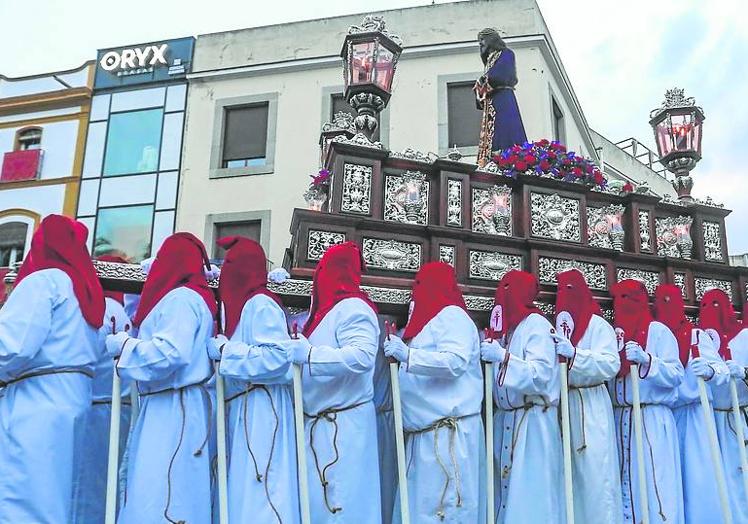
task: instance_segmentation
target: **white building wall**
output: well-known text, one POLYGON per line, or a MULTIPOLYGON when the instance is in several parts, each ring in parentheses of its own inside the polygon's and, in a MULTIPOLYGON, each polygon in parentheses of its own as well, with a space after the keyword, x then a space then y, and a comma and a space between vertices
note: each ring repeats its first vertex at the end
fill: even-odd
MULTIPOLYGON (((33 125, 42 129, 41 148, 43 152, 40 179, 51 179, 71 176, 74 162, 78 135, 79 120, 75 116, 76 119, 33 125)), ((13 151, 17 131, 28 126, 0 128, 0 160, 4 153, 13 151)))
POLYGON ((21 209, 31 211, 38 214, 42 217, 54 213, 61 213, 63 204, 66 186, 63 184, 57 184, 45 186, 31 186, 13 189, 6 189, 0 192, 0 211, 12 209, 21 209))

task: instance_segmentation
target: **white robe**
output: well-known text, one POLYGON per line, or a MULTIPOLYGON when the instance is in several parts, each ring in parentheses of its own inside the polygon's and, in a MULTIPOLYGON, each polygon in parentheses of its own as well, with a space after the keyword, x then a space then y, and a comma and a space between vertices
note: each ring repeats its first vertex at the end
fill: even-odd
POLYGON ((211 519, 210 453, 208 442, 212 424, 210 395, 204 385, 213 373, 207 353, 207 341, 213 332, 213 319, 202 297, 194 291, 184 287, 169 291, 140 324, 139 339, 132 339, 126 343, 118 364, 119 373, 123 380, 137 380, 141 403, 138 418, 130 439, 125 503, 117 521, 122 524, 166 523, 165 513, 175 521, 183 520, 189 524, 209 523, 211 519))
MULTIPOLYGON (((710 451, 709 429, 701 408, 697 378, 691 368, 692 355, 690 355, 683 380, 677 388, 678 393, 677 398, 672 405, 673 413, 678 429, 685 518, 686 524, 701 524, 711 522, 726 522, 722 514, 714 467, 710 451)), ((709 337, 701 329, 694 329, 698 334, 698 348, 701 357, 710 362, 716 373, 706 384, 707 395, 711 401, 712 397, 711 388, 725 384, 729 375, 726 367, 717 353, 717 349, 709 337)))
POLYGON ((281 344, 289 338, 284 311, 272 298, 259 293, 244 304, 238 326, 223 351, 219 372, 226 378, 226 396, 228 412, 228 442, 229 459, 228 484, 229 522, 237 524, 249 522, 294 524, 300 522, 293 404, 291 387, 292 369, 281 344))
MULTIPOLYGON (((447 306, 431 319, 409 343, 409 358, 399 369, 404 428, 407 436, 406 457, 410 513, 413 522, 479 523, 485 521, 485 484, 481 464, 485 452, 484 432, 481 414, 483 381, 480 360, 480 346, 478 332, 473 322, 464 310, 456 306, 447 306)), ((398 498, 393 522, 400 523, 398 498)))
POLYGON ((312 347, 309 365, 304 364, 303 375, 304 404, 311 519, 314 524, 381 524, 381 516, 376 417, 373 401, 373 375, 379 332, 377 318, 373 310, 359 298, 348 298, 341 301, 331 309, 309 337, 312 347), (327 482, 327 500, 320 478, 323 474, 327 482), (331 508, 343 508, 333 513, 327 508, 328 503, 331 508))
MULTIPOLYGON (((748 498, 744 489, 735 420, 732 411, 732 404, 728 377, 724 385, 713 387, 713 399, 715 410, 715 418, 730 501, 733 517, 733 524, 748 524, 748 498)), ((743 329, 728 343, 734 360, 744 367, 748 367, 748 329, 743 329)), ((743 380, 735 379, 742 416, 744 437, 748 440, 748 384, 743 380)))
POLYGON ((552 325, 541 315, 533 312, 517 326, 510 340, 508 349, 511 354, 502 387, 498 385, 500 373, 500 362, 494 365, 495 388, 494 399, 498 407, 494 422, 495 504, 498 524, 525 524, 530 523, 565 524, 564 482, 562 464, 562 449, 557 407, 560 396, 560 369, 551 334, 552 325))
MULTIPOLYGON (((374 403, 376 410, 380 476, 380 486, 382 513, 382 522, 389 524, 392 520, 398 481, 395 428, 392 401, 390 366, 382 351, 377 351, 374 375, 374 403)), ((379 315, 380 339, 380 347, 383 342, 385 335, 383 321, 395 321, 395 317, 379 315)))
MULTIPOLYGON (((648 492, 650 524, 665 522, 661 515, 666 519, 667 524, 684 524, 680 457, 676 424, 670 407, 678 395, 677 387, 683 379, 684 371, 679 359, 678 344, 672 332, 664 324, 654 321, 649 326, 646 350, 652 357, 649 369, 641 367, 640 398, 642 405, 644 459, 648 492)), ((614 404, 619 458, 621 465, 621 482, 625 522, 641 522, 637 460, 633 423, 631 376, 617 377, 609 383, 614 404)))
MULTIPOLYGON (((122 305, 117 301, 107 297, 104 323, 99 330, 99 358, 94 367, 94 378, 92 384, 93 401, 88 410, 86 426, 81 444, 81 452, 78 456, 74 485, 72 522, 82 524, 104 522, 109 442, 109 431, 111 419, 111 393, 113 373, 113 359, 105 352, 105 337, 113 332, 112 317, 116 331, 124 331, 129 326, 130 321, 122 305)), ((125 382, 121 387, 122 403, 121 407, 119 448, 120 466, 126 445, 130 422, 129 383, 125 382)))
POLYGON ((70 522, 72 515, 74 465, 79 460, 80 440, 84 432, 87 412, 91 404, 91 386, 94 364, 99 357, 98 332, 83 319, 70 278, 60 269, 45 269, 31 274, 19 283, 0 312, 0 381, 7 382, 32 373, 45 372, 53 373, 23 379, 8 385, 0 396, 0 524, 57 524, 70 522), (79 370, 65 373, 60 370, 79 370))
POLYGON ((603 522, 607 524, 623 523, 619 462, 615 439, 616 435, 612 404, 605 383, 617 374, 620 365, 615 332, 608 322, 597 315, 593 315, 587 328, 579 343, 569 371, 569 399, 572 458, 572 470, 575 520, 581 523, 603 522))

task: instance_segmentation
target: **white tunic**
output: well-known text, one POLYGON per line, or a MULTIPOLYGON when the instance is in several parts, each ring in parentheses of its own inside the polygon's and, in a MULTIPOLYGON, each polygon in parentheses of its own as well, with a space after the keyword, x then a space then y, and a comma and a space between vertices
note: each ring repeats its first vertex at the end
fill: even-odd
MULTIPOLYGON (((729 377, 723 385, 713 387, 713 401, 715 409, 715 418, 732 512, 734 524, 748 524, 748 498, 744 489, 735 420, 732 411, 732 404, 729 383, 729 377)), ((748 329, 742 329, 729 343, 733 359, 742 366, 748 367, 748 329)), ((744 380, 736 379, 736 383, 742 415, 744 437, 748 438, 748 385, 744 380)))
MULTIPOLYGON (((404 424, 407 437, 406 456, 410 511, 412 522, 476 523, 485 521, 485 498, 480 495, 484 478, 481 473, 481 461, 485 447, 481 410, 483 381, 480 360, 480 346, 478 332, 473 322, 464 310, 456 306, 447 306, 431 319, 409 343, 410 348, 408 361, 400 364, 399 372, 404 424)), ((393 522, 400 522, 398 499, 393 522)))
POLYGON ((139 338, 126 343, 118 364, 118 369, 122 380, 137 380, 141 401, 138 418, 131 436, 127 477, 126 500, 118 519, 119 524, 161 523, 167 520, 164 515, 175 521, 183 520, 187 523, 209 523, 211 518, 210 453, 208 442, 211 431, 210 396, 204 385, 213 373, 207 353, 207 341, 213 332, 213 319, 202 297, 191 289, 180 287, 169 292, 156 305, 140 325, 139 338))
POLYGON ((557 410, 560 394, 560 370, 551 334, 552 325, 541 315, 533 312, 517 326, 511 337, 508 349, 511 355, 502 386, 498 385, 500 374, 499 362, 494 365, 496 381, 494 400, 499 408, 494 419, 495 496, 497 524, 524 524, 528 523, 565 524, 565 513, 561 439, 557 410))
POLYGON ((623 522, 619 462, 615 439, 615 426, 611 401, 605 383, 617 374, 620 365, 615 332, 608 322, 597 315, 593 315, 585 332, 578 344, 569 373, 569 398, 575 518, 580 523, 602 522, 614 524, 623 522))
POLYGON ((39 524, 56 524, 70 522, 72 513, 74 467, 85 427, 86 414, 91 404, 91 379, 94 363, 99 359, 98 333, 83 318, 70 278, 60 269, 45 269, 31 274, 19 283, 0 312, 0 382, 10 382, 0 396, 0 524, 34 523, 39 524), (39 372, 52 373, 23 379, 16 382, 11 381, 39 372))
MULTIPOLYGON (((122 305, 117 301, 107 297, 104 323, 99 330, 99 358, 94 367, 95 376, 92 383, 93 401, 88 410, 86 427, 76 465, 76 473, 73 498, 74 502, 72 522, 83 524, 104 522, 109 444, 109 432, 111 417, 111 396, 114 361, 107 353, 105 347, 105 339, 108 334, 124 330, 130 325, 130 321, 122 305)), ((121 466, 130 425, 129 382, 125 382, 121 387, 121 394, 123 402, 121 406, 119 456, 121 466)))
MULTIPOLYGON (((639 375, 646 377, 640 380, 640 399, 642 406, 644 458, 647 480, 650 523, 657 523, 680 524, 684 523, 680 456, 678 442, 678 433, 670 407, 678 395, 677 387, 683 379, 684 371, 679 359, 678 344, 672 332, 664 324, 654 321, 649 326, 646 350, 651 356, 651 364, 648 370, 642 367, 639 375)), ((639 487, 636 450, 633 426, 631 375, 624 378, 617 377, 608 383, 614 403, 619 459, 621 463, 621 481, 625 522, 641 523, 641 509, 639 503, 639 487)))
POLYGON ((238 524, 247 522, 292 524, 300 522, 293 405, 291 393, 292 370, 281 343, 289 338, 284 311, 274 300, 266 295, 258 294, 251 298, 243 307, 239 323, 229 342, 225 345, 220 366, 220 374, 226 377, 226 395, 228 410, 229 469, 228 480, 229 522, 238 524))
MULTIPOLYGON (((722 515, 714 467, 710 452, 708 423, 712 424, 712 420, 706 421, 701 407, 697 377, 691 369, 691 361, 694 357, 690 354, 684 377, 677 389, 678 395, 672 407, 678 430, 683 490, 685 522, 689 524, 701 524, 707 522, 727 522, 722 515)), ((706 333, 699 329, 693 329, 698 335, 698 348, 701 357, 710 362, 716 373, 706 384, 708 397, 712 398, 711 388, 725 384, 729 375, 726 367, 717 353, 717 348, 706 333)))
POLYGON ((373 310, 360 298, 346 298, 332 308, 308 338, 312 346, 310 365, 304 365, 303 376, 305 423, 309 472, 308 476, 312 523, 317 524, 337 523, 354 524, 381 524, 376 418, 373 397, 373 375, 379 332, 377 318, 373 310), (327 483, 327 489, 323 491, 321 476, 327 483))

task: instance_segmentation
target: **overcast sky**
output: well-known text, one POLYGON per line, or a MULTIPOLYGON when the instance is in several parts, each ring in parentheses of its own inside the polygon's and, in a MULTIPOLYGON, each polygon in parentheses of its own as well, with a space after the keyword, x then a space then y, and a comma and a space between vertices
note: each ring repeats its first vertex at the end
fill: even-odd
MULTIPOLYGON (((648 124, 649 111, 659 105, 667 88, 680 85, 706 112, 703 146, 703 159, 693 173, 696 197, 709 195, 735 211, 728 219, 730 253, 748 252, 748 159, 740 153, 748 151, 748 93, 748 27, 744 0, 627 0, 538 0, 564 65, 590 125, 614 141, 634 136, 653 148, 652 132, 648 124)), ((118 2, 85 0, 0 0, 0 73, 11 77, 72 68, 95 56, 96 49, 134 43, 322 17, 427 4, 431 1, 389 0, 276 0, 269 2, 254 0, 122 0, 118 2)), ((500 25, 500 11, 487 25, 500 25)), ((449 24, 449 20, 433 20, 433 24, 449 24)))

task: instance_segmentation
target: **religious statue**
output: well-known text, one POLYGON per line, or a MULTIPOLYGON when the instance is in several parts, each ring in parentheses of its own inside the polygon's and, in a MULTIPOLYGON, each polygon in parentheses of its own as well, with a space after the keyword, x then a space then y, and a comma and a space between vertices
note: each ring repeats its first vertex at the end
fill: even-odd
POLYGON ((493 153, 516 144, 523 144, 527 139, 514 91, 515 87, 518 82, 514 54, 507 46, 496 30, 491 28, 485 28, 478 33, 481 58, 484 64, 484 73, 476 82, 474 88, 477 108, 483 112, 482 116, 478 152, 478 165, 482 167, 490 160, 493 153))

